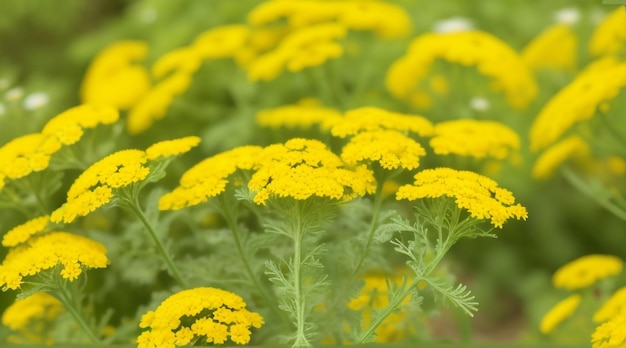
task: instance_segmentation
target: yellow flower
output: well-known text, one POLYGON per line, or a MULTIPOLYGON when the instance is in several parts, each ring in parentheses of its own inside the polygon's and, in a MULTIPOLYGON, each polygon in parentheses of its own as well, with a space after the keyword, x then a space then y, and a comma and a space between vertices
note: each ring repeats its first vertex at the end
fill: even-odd
POLYGON ((84 104, 69 109, 61 113, 48 121, 41 131, 42 134, 56 137, 60 143, 67 145, 74 144, 82 137, 84 129, 93 128, 101 124, 105 125, 112 124, 118 121, 119 117, 119 112, 115 108, 108 106, 100 106, 92 104, 84 104))
POLYGON ((594 321, 599 323, 607 321, 614 317, 618 316, 621 313, 626 313, 626 287, 622 287, 613 294, 602 306, 602 307, 595 312, 593 318, 594 321))
POLYGON ((590 150, 587 144, 579 137, 574 135, 567 138, 553 145, 542 153, 533 166, 532 171, 532 177, 536 179, 546 179, 552 176, 555 170, 564 162, 570 158, 582 158, 588 156, 590 150))
POLYGON ((465 31, 448 33, 427 33, 413 40, 406 55, 394 62, 388 72, 386 79, 386 88, 397 98, 407 98, 417 89, 421 81, 426 78, 428 72, 433 63, 438 59, 465 66, 475 66, 479 73, 491 79, 492 89, 496 92, 503 92, 506 96, 508 103, 515 108, 524 108, 532 101, 537 93, 536 83, 530 71, 515 51, 504 42, 487 33, 479 31, 465 31))
POLYGON ((84 216, 110 201, 113 196, 113 189, 124 187, 143 180, 147 177, 150 170, 145 164, 147 160, 146 153, 140 150, 131 149, 119 151, 107 156, 89 167, 74 181, 67 194, 67 202, 51 214, 50 221, 70 223, 80 216, 84 216))
POLYGON ((16 289, 20 287, 24 277, 32 276, 60 265, 60 275, 71 282, 81 274, 83 269, 90 268, 105 268, 108 263, 105 246, 88 238, 65 232, 53 232, 33 238, 23 244, 11 249, 0 266, 0 285, 7 289, 16 289))
POLYGON ((559 325, 564 320, 571 316, 578 307, 582 298, 580 294, 573 294, 556 304, 549 312, 545 314, 541 321, 540 326, 540 330, 543 334, 547 334, 553 331, 555 327, 559 325))
POLYGON ((544 31, 527 44, 524 48, 521 54, 522 59, 532 70, 549 69, 571 71, 575 68, 577 61, 577 52, 578 40, 570 25, 566 24, 555 24, 544 31))
POLYGON ((613 54, 625 49, 626 47, 626 6, 619 6, 605 18, 595 30, 592 35, 589 48, 590 52, 593 56, 599 56, 613 54))
POLYGON ((224 25, 206 31, 198 35, 193 42, 192 47, 202 59, 213 59, 231 57, 237 54, 238 51, 245 46, 250 34, 250 29, 243 25, 224 25))
POLYGON ((148 90, 151 84, 149 74, 143 66, 135 63, 142 60, 147 56, 148 46, 144 41, 120 41, 112 44, 99 53, 90 65, 81 87, 81 98, 83 102, 110 106, 125 110, 130 109, 148 90))
POLYGON ((405 9, 397 5, 385 2, 362 0, 346 1, 344 6, 340 6, 340 12, 338 17, 338 21, 350 29, 359 30, 374 30, 381 38, 396 38, 403 37, 409 34, 411 30, 411 21, 409 15, 405 9))
POLYGON ((168 52, 159 58, 152 66, 152 73, 155 78, 160 79, 171 73, 180 73, 189 75, 193 75, 200 67, 202 63, 202 59, 197 51, 192 47, 181 47, 168 52))
POLYGON ((200 287, 179 292, 169 297, 161 303, 155 311, 150 311, 142 316, 140 327, 145 328, 150 327, 150 331, 145 331, 137 338, 138 348, 165 348, 188 345, 194 338, 204 338, 206 343, 224 344, 229 338, 233 342, 239 344, 249 343, 251 333, 249 327, 260 328, 264 323, 263 318, 257 313, 248 311, 242 298, 233 293, 216 288, 200 287))
POLYGON ((205 159, 188 170, 183 175, 180 181, 180 185, 171 192, 164 195, 159 201, 159 210, 175 210, 200 204, 207 201, 211 197, 215 197, 224 191, 229 181, 228 177, 239 169, 244 170, 250 170, 256 164, 258 155, 263 149, 258 146, 241 146, 205 159))
POLYGON ((0 172, 4 178, 13 179, 18 179, 26 176, 34 172, 42 171, 48 167, 51 155, 57 152, 61 147, 61 143, 54 137, 38 133, 32 133, 14 139, 0 147, 0 163, 4 164, 0 168, 0 172))
POLYGON ((341 113, 333 109, 329 108, 323 107, 317 99, 310 98, 300 100, 297 104, 291 105, 287 105, 272 109, 264 110, 260 111, 256 117, 257 123, 262 126, 274 128, 284 127, 289 128, 309 128, 314 125, 320 125, 323 129, 328 128, 328 124, 342 117, 341 113))
POLYGON ((611 318, 608 322, 604 323, 596 328, 591 338, 592 348, 622 348, 626 343, 626 313, 623 312, 611 318))
POLYGON ((483 121, 468 119, 459 119, 450 121, 442 122, 435 125, 434 134, 429 143, 436 154, 441 155, 453 154, 481 158, 491 157, 498 159, 504 159, 508 157, 511 151, 518 150, 520 145, 520 141, 518 136, 515 131, 501 123, 493 121, 483 121))
POLYGON ((29 239, 33 235, 39 233, 45 229, 49 222, 49 215, 38 217, 30 220, 23 224, 17 226, 12 229, 5 234, 2 240, 2 245, 6 247, 12 247, 24 242, 29 239))
POLYGON ((610 255, 586 255, 570 262, 559 268, 553 276, 552 280, 555 287, 570 290, 585 288, 593 284, 597 281, 621 273, 623 266, 623 261, 618 257, 610 255))
POLYGON ((275 144, 264 148, 258 156, 255 172, 248 183, 248 187, 257 193, 254 198, 255 203, 264 205, 267 199, 271 197, 291 197, 297 200, 305 200, 312 196, 346 200, 369 193, 373 193, 375 189, 375 181, 372 171, 363 166, 357 167, 353 169, 345 168, 341 159, 326 148, 325 143, 315 140, 296 138, 288 141, 284 144, 275 144))
POLYGON ((201 140, 198 136, 190 136, 171 140, 162 141, 152 145, 146 149, 146 159, 151 160, 157 159, 163 157, 170 157, 175 156, 189 152, 192 148, 197 146, 201 140))
POLYGON ((425 156, 426 152, 422 146, 414 140, 399 132, 394 130, 379 130, 375 131, 369 131, 360 133, 352 137, 348 143, 342 149, 341 157, 347 164, 353 165, 366 160, 379 162, 382 167, 388 170, 396 169, 400 167, 411 170, 419 167, 420 156, 425 156))
POLYGON ((626 84, 626 63, 616 64, 605 69, 599 68, 580 73, 577 78, 561 90, 544 106, 532 125, 530 131, 531 150, 536 151, 549 145, 555 141, 576 123, 592 118, 600 105, 613 99, 626 84))
POLYGON ((412 185, 404 185, 399 188, 396 194, 396 199, 403 199, 414 200, 422 198, 434 198, 444 196, 455 198, 455 202, 458 207, 468 210, 473 218, 480 219, 489 219, 495 227, 502 228, 502 224, 509 218, 527 219, 527 210, 518 203, 514 205, 514 197, 510 191, 499 187, 494 180, 470 171, 459 171, 448 168, 424 169, 414 176, 416 182, 412 185))
POLYGON ((415 133, 421 136, 430 136, 433 132, 433 124, 422 116, 397 113, 374 107, 362 107, 348 111, 343 119, 339 119, 332 124, 331 133, 332 135, 343 138, 349 135, 357 134, 360 132, 382 130, 392 130, 415 133))
POLYGON ((64 311, 63 306, 59 300, 45 292, 38 292, 25 298, 17 300, 6 309, 2 316, 2 323, 12 330, 18 332, 31 343, 50 343, 47 330, 50 324, 54 322, 58 315, 64 311))

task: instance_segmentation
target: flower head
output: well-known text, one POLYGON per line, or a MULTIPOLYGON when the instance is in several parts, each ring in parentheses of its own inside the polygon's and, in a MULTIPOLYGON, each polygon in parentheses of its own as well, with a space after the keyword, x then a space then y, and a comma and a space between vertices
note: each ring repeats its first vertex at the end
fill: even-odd
POLYGON ((414 176, 415 180, 414 184, 401 186, 397 191, 396 199, 403 199, 414 200, 422 198, 434 198, 444 196, 455 198, 455 202, 458 207, 468 210, 473 218, 482 219, 489 219, 495 227, 501 228, 503 223, 510 218, 527 219, 527 210, 518 203, 514 205, 515 198, 510 191, 499 187, 497 183, 491 179, 469 171, 459 171, 448 168, 437 168, 435 169, 426 169, 419 172, 414 176))
POLYGON ((30 239, 29 241, 10 250, 0 267, 0 285, 7 289, 16 289, 20 287, 24 277, 28 277, 58 266, 60 267, 60 275, 70 281, 74 280, 87 268, 105 268, 108 263, 105 246, 88 238, 65 232, 52 232, 47 234, 30 239))
POLYGON ((330 123, 342 117, 340 112, 330 108, 323 107, 318 100, 308 98, 299 101, 297 104, 284 106, 259 112, 256 117, 257 123, 262 126, 276 128, 282 127, 291 128, 309 128, 314 125, 320 125, 323 129, 327 128, 330 123))
POLYGON ((163 157, 163 158, 175 156, 188 152, 200 143, 201 139, 195 135, 171 140, 162 141, 152 145, 146 149, 146 159, 151 160, 157 159, 163 157))
POLYGON ((145 331, 137 338, 138 348, 164 348, 187 345, 195 338, 203 337, 206 343, 224 344, 229 338, 233 342, 239 344, 247 344, 250 340, 250 327, 260 328, 264 323, 263 318, 257 313, 248 311, 242 298, 233 293, 216 288, 202 287, 182 291, 170 296, 160 304, 156 310, 147 312, 141 319, 140 327, 145 328, 150 327, 150 331, 145 331), (184 323, 181 319, 185 319, 190 325, 184 323))
POLYGON ((12 140, 0 147, 0 161, 3 165, 0 168, 0 174, 3 178, 14 179, 18 179, 26 176, 34 172, 42 171, 48 167, 51 155, 55 153, 61 148, 61 144, 55 137, 38 133, 33 133, 27 135, 21 136, 12 140))
POLYGON ((594 56, 598 56, 614 54, 626 48, 626 6, 618 6, 615 10, 608 15, 595 30, 592 35, 589 47, 590 52, 594 56))
POLYGON ((603 304, 601 308, 596 311, 593 316, 593 320, 599 323, 607 321, 617 316, 621 313, 626 313, 626 287, 623 287, 618 290, 603 304))
POLYGON ((587 157, 590 151, 588 146, 580 137, 573 135, 553 145, 543 152, 539 158, 536 161, 532 169, 532 177, 536 179, 546 179, 552 176, 555 170, 564 162, 571 158, 576 158, 587 157))
POLYGON ((28 338, 31 343, 50 343, 46 340, 47 332, 46 327, 57 318, 64 310, 62 303, 50 294, 43 292, 38 292, 22 299, 18 299, 5 310, 2 316, 2 322, 4 325, 28 338))
POLYGON ((520 145, 520 141, 518 136, 515 131, 501 123, 493 121, 483 121, 468 119, 455 120, 442 122, 435 125, 434 134, 429 143, 436 154, 443 155, 454 154, 479 158, 491 157, 497 159, 503 159, 507 157, 511 151, 518 150, 520 145))
POLYGON ((320 141, 297 138, 288 141, 284 144, 274 144, 263 149, 259 155, 255 170, 248 184, 249 189, 256 191, 254 202, 258 204, 264 204, 269 197, 291 197, 297 200, 304 200, 312 196, 336 199, 350 199, 356 196, 362 196, 368 193, 373 193, 375 186, 375 182, 372 171, 362 166, 353 169, 345 167, 341 159, 325 147, 327 146, 320 141))
POLYGON ((556 288, 562 288, 568 290, 572 290, 584 288, 593 284, 597 281, 620 273, 623 267, 623 261, 618 257, 610 255, 586 255, 568 263, 563 266, 556 271, 553 276, 552 281, 556 288))
POLYGON ((61 113, 48 121, 41 131, 42 134, 56 137, 60 143, 67 145, 74 144, 82 137, 84 129, 90 128, 94 128, 100 124, 106 125, 115 123, 119 118, 119 113, 116 109, 109 106, 102 106, 91 104, 84 104, 69 109, 61 113))
POLYGON ((558 303, 545 315, 541 321, 540 326, 540 331, 545 334, 549 333, 564 320, 571 316, 578 307, 582 298, 580 294, 573 294, 558 303))
POLYGON ((192 46, 201 59, 213 59, 231 57, 235 55, 246 43, 250 35, 250 29, 244 25, 224 25, 206 31, 198 35, 193 42, 192 46))
POLYGON ((578 40, 570 25, 564 24, 557 24, 548 28, 536 37, 525 46, 521 54, 522 59, 532 70, 549 69, 571 71, 575 68, 577 61, 577 52, 578 40))
POLYGON ((414 140, 407 136, 395 130, 378 130, 376 131, 369 131, 360 133, 352 137, 342 150, 341 157, 348 165, 355 165, 363 161, 372 161, 379 162, 382 167, 388 170, 396 169, 400 167, 409 170, 419 167, 420 156, 426 155, 426 152, 422 146, 414 140))
POLYGON ((44 230, 49 223, 49 215, 39 217, 35 218, 15 227, 6 233, 3 237, 2 241, 2 245, 6 247, 12 247, 24 242, 28 240, 31 236, 36 234, 44 230))
POLYGON ((611 318, 608 322, 604 323, 596 328, 591 338, 592 348, 618 348, 623 347, 626 342, 626 313, 623 312, 611 318))
POLYGON ((349 135, 357 134, 360 132, 382 130, 392 130, 415 133, 421 136, 430 136, 434 130, 431 122, 422 116, 403 114, 389 111, 375 107, 363 107, 347 111, 343 119, 337 119, 332 125, 331 131, 332 135, 343 138, 349 135))

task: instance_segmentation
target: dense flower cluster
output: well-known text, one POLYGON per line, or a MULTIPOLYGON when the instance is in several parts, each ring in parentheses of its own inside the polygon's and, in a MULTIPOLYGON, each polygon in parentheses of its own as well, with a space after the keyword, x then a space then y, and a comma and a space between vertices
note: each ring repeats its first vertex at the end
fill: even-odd
POLYGON ((49 216, 45 215, 30 220, 22 224, 15 227, 6 233, 3 237, 2 241, 2 245, 6 247, 12 247, 24 242, 28 240, 31 236, 41 232, 46 228, 49 223, 49 216))
POLYGON ((426 152, 422 146, 414 140, 400 132, 392 130, 380 130, 376 131, 369 131, 360 133, 352 137, 348 143, 344 146, 341 153, 341 157, 347 164, 354 165, 364 161, 378 162, 384 168, 388 170, 396 169, 400 167, 409 170, 417 168, 420 162, 420 157, 426 155, 426 152))
POLYGON ((170 140, 162 141, 154 144, 150 146, 146 149, 146 158, 149 160, 155 160, 160 158, 164 158, 171 157, 186 153, 199 144, 201 140, 198 136, 191 136, 170 140))
POLYGON ((556 24, 548 28, 526 45, 521 53, 521 57, 528 67, 534 70, 550 69, 560 71, 572 71, 576 68, 577 61, 578 39, 570 25, 562 23, 556 24))
POLYGON ((556 304, 542 319, 540 326, 540 331, 545 334, 552 332, 561 322, 571 316, 574 312, 579 306, 582 299, 581 294, 572 294, 565 299, 556 304))
POLYGON ((612 319, 601 325, 595 330, 592 336, 592 348, 618 348, 623 347, 626 343, 626 316, 623 312, 612 318, 612 319))
POLYGON ((257 313, 248 311, 242 298, 230 292, 215 288, 201 287, 178 292, 162 302, 155 311, 150 311, 143 315, 140 325, 141 329, 150 327, 150 331, 145 331, 137 338, 138 348, 165 348, 188 345, 195 338, 202 338, 207 343, 222 344, 229 340, 238 344, 247 344, 250 340, 250 327, 260 328, 264 323, 263 318, 257 313))
POLYGON ((599 56, 618 53, 620 50, 624 50, 626 46, 626 6, 618 6, 613 12, 608 15, 596 29, 592 35, 589 48, 592 55, 599 56))
POLYGON ((556 271, 553 277, 553 283, 555 287, 570 290, 578 289, 587 287, 593 284, 597 281, 604 278, 618 274, 622 271, 623 266, 623 262, 619 257, 608 255, 588 255, 577 259, 563 266, 556 271))
POLYGON ((583 158, 589 155, 589 147, 580 137, 573 135, 551 146, 541 154, 533 166, 532 171, 532 177, 536 179, 546 179, 552 176, 555 170, 564 162, 571 158, 583 158))
POLYGON ((266 127, 277 128, 281 127, 290 128, 309 128, 315 125, 319 125, 324 131, 336 120, 340 119, 343 115, 338 111, 322 106, 318 100, 310 98, 300 100, 297 104, 291 105, 287 105, 271 109, 263 110, 256 115, 256 120, 259 125, 266 127))
POLYGON ((59 266, 61 276, 68 280, 73 281, 81 274, 84 268, 103 268, 107 266, 108 260, 105 247, 99 243, 87 238, 66 232, 52 232, 47 234, 30 239, 29 241, 10 250, 0 267, 0 285, 7 289, 18 289, 22 283, 24 277, 33 276, 43 271, 59 266))
POLYGON ((422 198, 433 198, 445 196, 455 198, 455 202, 458 207, 468 210, 473 218, 482 219, 489 219, 495 227, 501 228, 503 223, 510 218, 527 219, 527 210, 518 203, 514 205, 515 198, 510 191, 499 187, 495 181, 481 175, 467 171, 459 171, 448 168, 424 169, 414 176, 415 180, 414 184, 401 186, 398 190, 396 196, 397 200, 403 199, 414 200, 422 198))
POLYGON ((429 120, 421 116, 417 115, 402 114, 375 107, 364 107, 353 109, 346 112, 343 118, 337 119, 332 123, 331 134, 337 137, 344 138, 350 135, 354 135, 361 132, 383 130, 394 130, 402 132, 408 132, 417 134, 421 136, 430 136, 433 132, 433 125, 429 120))
POLYGON ((2 316, 2 324, 14 331, 18 332, 28 343, 44 343, 49 344, 53 342, 46 336, 48 327, 64 310, 61 302, 51 295, 44 292, 38 292, 23 299, 18 299, 5 310, 2 316))
POLYGON ((595 312, 593 318, 594 321, 600 323, 610 320, 612 318, 617 316, 622 313, 626 313, 626 287, 622 287, 613 294, 602 306, 602 307, 595 312))

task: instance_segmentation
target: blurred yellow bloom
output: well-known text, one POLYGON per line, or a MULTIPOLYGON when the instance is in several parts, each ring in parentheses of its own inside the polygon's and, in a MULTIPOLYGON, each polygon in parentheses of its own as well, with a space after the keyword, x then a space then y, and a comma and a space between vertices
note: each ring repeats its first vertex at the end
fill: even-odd
POLYGON ((514 130, 501 123, 494 121, 484 121, 469 119, 458 119, 449 121, 441 122, 435 125, 433 137, 430 139, 429 144, 433 149, 435 154, 442 155, 454 154, 479 158, 491 157, 497 159, 505 159, 514 151, 519 150, 520 144, 519 136, 514 130))
POLYGON ((586 255, 570 262, 559 268, 554 274, 552 280, 553 284, 556 288, 560 288, 568 290, 572 290, 584 288, 592 285, 599 280, 619 274, 622 270, 623 266, 623 261, 618 257, 610 255, 586 255))
POLYGON ((51 326, 54 321, 64 310, 62 303, 50 294, 43 292, 39 292, 22 299, 18 299, 5 310, 2 316, 2 323, 12 330, 18 332, 25 341, 24 343, 44 343, 48 344, 52 343, 51 339, 48 337, 50 333, 47 329, 51 326))
POLYGON ((573 294, 556 304, 549 312, 545 314, 541 321, 540 326, 540 331, 544 334, 548 334, 553 331, 556 327, 566 319, 571 316, 578 307, 582 299, 581 295, 577 294, 573 294))
POLYGON ((438 59, 457 64, 476 67, 479 73, 490 78, 493 92, 503 92, 506 96, 508 103, 515 108, 524 108, 533 100, 537 93, 537 86, 533 76, 518 54, 503 41, 485 32, 477 31, 466 31, 447 33, 426 33, 413 40, 404 56, 395 61, 387 72, 386 81, 386 86, 393 96, 402 99, 409 97, 413 91, 417 90, 420 82, 425 79, 432 64, 438 59))
POLYGON ((341 157, 348 165, 355 165, 364 161, 371 161, 380 163, 381 167, 388 170, 400 168, 411 170, 419 166, 421 156, 425 156, 426 152, 422 146, 414 140, 398 131, 392 130, 378 130, 373 131, 362 132, 352 137, 348 143, 342 149, 341 157))
POLYGON ((626 313, 622 312, 596 328, 591 338, 592 348, 623 348, 626 344, 626 313))
POLYGON ((622 287, 615 292, 602 306, 602 307, 595 312, 593 318, 594 321, 599 323, 607 321, 614 317, 618 316, 621 313, 626 313, 626 287, 622 287))
POLYGON ((0 147, 0 164, 1 162, 0 172, 4 178, 13 179, 18 179, 26 176, 34 172, 42 171, 48 167, 51 155, 55 153, 61 148, 61 144, 56 137, 39 133, 32 133, 14 139, 0 147))
POLYGON ((49 216, 45 215, 30 220, 13 228, 4 235, 2 241, 2 245, 6 247, 12 247, 24 242, 28 240, 31 236, 36 234, 44 230, 49 223, 49 216))
POLYGON ((240 344, 250 343, 250 327, 260 328, 264 323, 263 318, 257 313, 248 311, 242 298, 235 294, 221 289, 206 287, 202 287, 181 291, 172 295, 162 302, 155 311, 150 311, 143 315, 139 327, 151 329, 142 333, 137 340, 138 348, 171 348, 188 345, 195 338, 203 338, 205 343, 224 344, 229 338, 233 343, 240 344))
POLYGON ((591 38, 589 46, 590 53, 594 56, 600 56, 610 54, 614 54, 626 49, 626 6, 619 6, 604 19, 594 31, 591 38))
POLYGON ((532 169, 532 177, 536 179, 546 179, 552 176, 554 172, 562 163, 571 158, 583 158, 588 156, 590 151, 588 146, 580 137, 573 135, 553 145, 543 152, 541 155, 536 161, 532 169))
POLYGON ((566 24, 555 24, 542 32, 525 46, 521 53, 522 60, 533 70, 547 69, 572 71, 576 68, 577 60, 578 40, 570 25, 566 24))
POLYGON ((495 227, 502 228, 502 224, 510 218, 527 219, 527 210, 518 203, 513 206, 515 199, 511 192, 498 186, 494 180, 470 171, 459 171, 448 168, 437 168, 435 169, 426 169, 419 172, 414 176, 415 180, 414 184, 401 186, 396 193, 396 199, 407 199, 411 201, 422 198, 435 198, 445 196, 455 198, 455 202, 458 207, 468 210, 472 218, 481 219, 489 219, 495 227))
POLYGON ((59 266, 61 276, 70 281, 76 280, 85 268, 105 268, 108 263, 105 247, 101 244, 85 237, 65 232, 52 232, 47 234, 33 238, 23 244, 11 249, 0 266, 0 285, 5 289, 19 289, 25 277, 32 276, 49 269, 59 266))
POLYGON ((173 73, 179 73, 193 75, 200 67, 202 63, 202 59, 197 51, 192 47, 181 47, 168 52, 159 58, 152 66, 152 75, 157 79, 162 79, 167 75, 173 73))
POLYGON ((146 159, 151 160, 175 156, 188 152, 199 144, 201 140, 198 136, 190 136, 171 140, 162 141, 152 145, 146 149, 146 159))
POLYGON ((244 25, 224 25, 206 31, 198 35, 191 46, 202 60, 232 57, 236 55, 238 51, 244 47, 250 35, 250 29, 244 25))
POLYGON ((260 111, 256 116, 257 124, 266 127, 277 128, 281 127, 292 128, 309 128, 315 125, 319 125, 322 129, 327 130, 329 124, 342 117, 341 113, 333 109, 322 106, 318 100, 311 98, 299 100, 298 103, 260 111))
POLYGON ((112 124, 118 121, 119 117, 119 111, 110 106, 102 106, 91 104, 84 104, 69 109, 59 114, 48 121, 44 126, 41 133, 45 135, 55 136, 59 142, 65 145, 75 144, 82 137, 84 129, 93 128, 101 124, 106 125, 112 124))
POLYGON ((148 50, 147 44, 142 41, 120 41, 112 44, 99 53, 90 65, 81 87, 81 98, 83 102, 112 107, 125 110, 130 109, 149 89, 151 84, 149 74, 146 68, 136 63, 146 57, 148 50))
POLYGON ((433 126, 431 122, 422 116, 397 113, 374 107, 362 107, 347 111, 344 118, 336 120, 332 126, 331 131, 332 135, 343 138, 349 135, 354 135, 360 132, 383 130, 392 130, 415 133, 421 136, 430 136, 433 132, 433 126))

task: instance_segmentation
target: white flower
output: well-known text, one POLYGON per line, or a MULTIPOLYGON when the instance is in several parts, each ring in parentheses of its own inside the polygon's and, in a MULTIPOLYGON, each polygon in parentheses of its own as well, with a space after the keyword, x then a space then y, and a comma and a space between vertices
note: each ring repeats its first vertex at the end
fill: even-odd
POLYGON ((28 110, 35 110, 40 108, 48 104, 49 99, 47 94, 42 92, 37 92, 31 94, 26 97, 23 103, 24 108, 28 110))
POLYGON ((571 7, 567 8, 563 8, 556 12, 554 16, 554 20, 558 23, 565 24, 574 24, 580 21, 580 12, 577 8, 571 7))
POLYGON ((18 100, 22 98, 24 93, 23 89, 20 87, 16 87, 9 90, 5 93, 5 98, 9 101, 14 101, 18 100))
POLYGON ((433 27, 433 31, 440 33, 449 33, 467 31, 474 29, 473 21, 467 18, 461 17, 454 17, 448 19, 437 21, 433 27))
POLYGON ((488 110, 490 106, 490 104, 488 100, 484 98, 479 97, 471 98, 470 105, 473 110, 482 112, 488 110))

